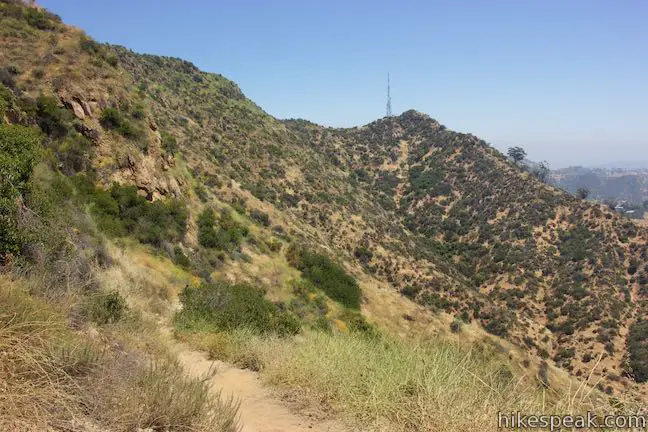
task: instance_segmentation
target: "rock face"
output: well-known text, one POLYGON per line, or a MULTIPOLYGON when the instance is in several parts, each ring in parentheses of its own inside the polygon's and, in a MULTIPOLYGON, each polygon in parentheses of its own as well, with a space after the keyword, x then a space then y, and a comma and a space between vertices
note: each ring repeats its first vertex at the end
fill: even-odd
POLYGON ((63 102, 65 106, 69 109, 73 111, 74 115, 79 119, 84 120, 86 115, 81 104, 76 100, 72 99, 64 99, 63 102))
POLYGON ((59 97, 64 106, 72 111, 77 118, 82 120, 88 117, 92 117, 94 112, 103 104, 95 100, 87 100, 87 98, 82 95, 80 91, 75 91, 61 90, 59 93, 59 97))
POLYGON ((129 154, 120 160, 119 164, 120 170, 113 176, 113 180, 120 182, 134 184, 138 189, 138 193, 145 197, 150 201, 155 201, 165 196, 180 196, 182 193, 181 185, 178 180, 171 176, 165 175, 161 175, 159 164, 165 165, 169 162, 161 156, 155 157, 151 155, 142 156, 129 154), (159 158, 163 159, 161 162, 159 158))

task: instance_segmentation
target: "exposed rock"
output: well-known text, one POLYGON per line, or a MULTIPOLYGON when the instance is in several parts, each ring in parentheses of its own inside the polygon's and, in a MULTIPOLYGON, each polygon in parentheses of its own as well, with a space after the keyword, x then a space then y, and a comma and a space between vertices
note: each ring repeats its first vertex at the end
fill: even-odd
POLYGON ((101 135, 99 131, 88 126, 84 124, 80 124, 75 126, 79 133, 80 133, 94 144, 98 146, 100 138, 101 135))
POLYGON ((161 135, 157 130, 158 129, 153 129, 153 131, 154 131, 152 135, 153 137, 153 143, 155 147, 160 147, 161 145, 162 140, 161 135))
POLYGON ((159 155, 138 155, 128 154, 119 159, 118 164, 120 171, 113 176, 115 181, 133 184, 138 187, 138 194, 145 196, 147 200, 154 201, 169 196, 178 196, 182 195, 182 190, 181 186, 177 180, 171 176, 167 175, 163 175, 164 165, 164 157, 162 157, 162 162, 158 159, 159 155))
POLYGON ((100 106, 98 102, 94 100, 92 100, 88 102, 88 107, 90 108, 91 112, 95 112, 99 110, 100 108, 100 106))
POLYGON ((62 99, 63 104, 69 109, 73 111, 74 114, 77 118, 82 120, 85 119, 86 115, 80 103, 73 99, 62 99))
POLYGON ((86 99, 81 90, 77 88, 71 89, 61 89, 59 92, 59 97, 64 106, 72 111, 76 117, 83 120, 86 116, 91 117, 94 111, 93 107, 86 99))
POLYGON ((84 112, 87 116, 92 116, 93 111, 89 103, 86 101, 82 99, 79 99, 78 102, 81 106, 84 112))

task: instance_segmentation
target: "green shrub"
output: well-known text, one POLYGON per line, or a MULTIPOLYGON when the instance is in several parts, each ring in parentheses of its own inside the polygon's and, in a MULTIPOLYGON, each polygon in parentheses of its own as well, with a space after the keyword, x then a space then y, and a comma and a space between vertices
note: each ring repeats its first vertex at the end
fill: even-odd
POLYGON ((0 124, 0 262, 9 254, 15 254, 19 252, 22 235, 16 222, 17 200, 31 191, 30 180, 33 169, 40 157, 40 146, 41 136, 36 129, 17 125, 12 126, 0 124))
POLYGON ((160 132, 161 138, 161 145, 165 152, 169 154, 173 154, 178 151, 178 146, 176 138, 172 135, 165 131, 160 132))
POLYGON ((250 285, 244 284, 233 284, 224 281, 220 281, 210 284, 204 284, 200 286, 187 286, 179 295, 183 308, 175 317, 176 325, 183 329, 190 330, 205 330, 211 329, 219 331, 233 330, 239 328, 247 328, 260 333, 275 333, 279 335, 289 335, 296 334, 302 329, 299 320, 289 312, 281 311, 276 305, 265 299, 261 290, 250 285))
POLYGON ((36 121, 43 132, 55 138, 60 138, 66 136, 69 130, 68 127, 72 121, 72 114, 67 110, 59 106, 56 98, 48 96, 40 95, 36 101, 36 121))
POLYGON ((202 201, 200 202, 207 202, 209 198, 206 188, 201 184, 199 184, 194 187, 194 193, 195 191, 197 197, 202 201))
POLYGON ((581 261, 592 255, 592 248, 594 240, 593 233, 585 226, 580 224, 571 230, 560 232, 560 241, 559 248, 562 256, 572 261, 581 261))
POLYGON ((452 321, 450 325, 450 329, 452 333, 459 333, 461 330, 462 326, 462 322, 456 319, 452 321))
POLYGON ((118 133, 127 138, 137 138, 141 136, 141 132, 127 120, 123 116, 116 108, 107 108, 102 111, 100 119, 102 126, 107 129, 116 130, 118 133))
POLYGON ((69 176, 77 173, 86 171, 90 166, 90 161, 92 146, 89 140, 82 135, 78 134, 70 135, 61 140, 53 141, 50 145, 52 146, 56 156, 57 167, 64 174, 69 176))
POLYGON ((271 223, 270 219, 268 214, 260 210, 254 209, 253 208, 250 212, 250 218, 266 227, 269 227, 271 223))
POLYGON ((103 325, 118 322, 123 316, 126 310, 126 300, 116 291, 115 291, 97 296, 92 299, 90 307, 90 318, 98 324, 103 325))
POLYGON ((112 237, 133 236, 141 242, 160 247, 163 241, 176 242, 181 240, 185 233, 188 214, 186 206, 178 200, 174 199, 160 200, 150 203, 144 197, 137 194, 137 188, 133 186, 123 186, 115 182, 110 190, 104 190, 95 186, 92 181, 85 176, 77 176, 72 179, 82 201, 90 204, 90 209, 100 230, 112 237))
POLYGON ((93 55, 97 55, 102 53, 102 45, 90 38, 84 35, 80 38, 79 45, 81 49, 89 54, 93 55))
POLYGON ((347 324, 349 331, 357 333, 370 337, 377 337, 381 335, 378 329, 366 321, 365 317, 358 311, 349 309, 345 309, 340 315, 339 318, 347 324))
POLYGON ((205 208, 200 214, 197 221, 198 229, 198 241, 201 246, 209 248, 216 248, 218 244, 218 240, 216 231, 214 228, 216 221, 215 214, 211 208, 205 208))
POLYGON ((627 371, 629 375, 633 377, 636 382, 641 383, 648 381, 648 320, 639 320, 632 325, 628 336, 628 367, 627 371))
POLYGON ((173 262, 181 267, 186 268, 190 268, 191 264, 190 260, 185 254, 180 246, 175 246, 173 253, 173 262))
POLYGON ((362 246, 358 246, 354 251, 354 256, 363 264, 367 264, 372 260, 373 256, 373 254, 371 250, 370 250, 366 247, 362 246))
POLYGON ((43 9, 39 9, 31 7, 27 7, 23 9, 23 15, 25 20, 29 25, 42 30, 51 30, 55 29, 60 22, 60 17, 48 11, 43 9))
POLYGON ((354 309, 359 309, 361 298, 361 291, 355 279, 349 275, 337 264, 332 261, 326 256, 310 252, 296 245, 291 245, 287 252, 287 258, 291 265, 300 270, 305 278, 312 282, 315 286, 323 291, 332 299, 347 307, 354 309))
POLYGON ((230 211, 226 209, 222 209, 218 222, 216 222, 214 211, 208 208, 199 215, 198 224, 198 239, 200 244, 204 247, 227 251, 232 251, 237 249, 242 241, 248 234, 248 229, 234 220, 230 211), (217 228, 214 227, 217 223, 217 228))

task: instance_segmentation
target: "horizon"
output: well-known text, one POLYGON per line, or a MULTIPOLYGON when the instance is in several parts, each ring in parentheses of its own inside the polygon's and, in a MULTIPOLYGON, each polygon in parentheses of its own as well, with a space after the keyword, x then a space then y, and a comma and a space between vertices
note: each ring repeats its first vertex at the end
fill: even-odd
POLYGON ((391 78, 392 105, 395 116, 411 108, 424 113, 455 131, 476 135, 503 152, 512 145, 525 148, 531 161, 548 161, 553 170, 577 165, 594 167, 622 161, 647 160, 648 134, 648 86, 643 77, 648 75, 648 60, 640 54, 648 49, 648 30, 642 26, 640 17, 648 12, 648 3, 628 2, 623 9, 606 2, 551 2, 533 5, 505 1, 485 6, 472 1, 460 5, 431 5, 410 1, 393 8, 387 3, 359 2, 351 4, 332 2, 322 5, 305 5, 295 1, 281 1, 270 5, 249 0, 235 4, 192 3, 193 7, 172 3, 161 8, 151 0, 133 4, 120 0, 108 4, 57 0, 45 0, 38 3, 62 17, 65 22, 81 28, 98 41, 126 46, 134 51, 183 58, 206 72, 219 73, 237 83, 247 97, 276 118, 302 118, 327 127, 358 127, 385 116, 388 72, 391 78))

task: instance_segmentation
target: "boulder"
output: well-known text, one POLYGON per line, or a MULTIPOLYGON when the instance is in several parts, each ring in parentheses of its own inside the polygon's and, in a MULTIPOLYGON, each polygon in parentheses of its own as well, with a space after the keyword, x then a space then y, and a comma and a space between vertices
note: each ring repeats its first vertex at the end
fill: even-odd
POLYGON ((73 99, 63 99, 62 101, 65 106, 69 109, 73 111, 74 114, 77 118, 82 120, 85 119, 86 115, 83 109, 83 108, 79 102, 73 99))

